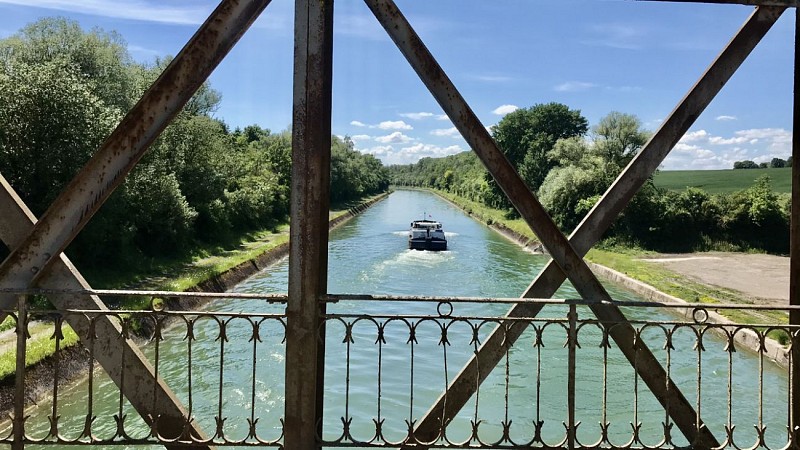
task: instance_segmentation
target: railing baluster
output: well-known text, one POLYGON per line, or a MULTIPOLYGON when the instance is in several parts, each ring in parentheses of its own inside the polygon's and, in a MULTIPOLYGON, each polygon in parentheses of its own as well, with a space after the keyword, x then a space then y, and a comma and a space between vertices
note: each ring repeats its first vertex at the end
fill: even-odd
POLYGON ((16 332, 17 333, 16 352, 15 388, 14 401, 13 435, 12 450, 20 450, 24 449, 25 432, 25 394, 26 358, 27 330, 27 310, 26 303, 27 299, 25 295, 19 295, 18 300, 16 332))
POLYGON ((568 431, 567 435, 568 449, 575 449, 576 427, 575 403, 576 389, 576 358, 577 336, 577 308, 575 304, 570 304, 567 318, 569 322, 568 338, 567 342, 568 346, 568 431))

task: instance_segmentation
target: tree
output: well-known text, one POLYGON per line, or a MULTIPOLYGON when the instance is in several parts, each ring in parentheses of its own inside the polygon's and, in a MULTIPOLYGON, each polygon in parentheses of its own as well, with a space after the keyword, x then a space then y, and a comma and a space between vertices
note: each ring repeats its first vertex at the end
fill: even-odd
POLYGON ((787 162, 785 160, 778 158, 774 158, 770 161, 769 166, 771 168, 782 168, 787 166, 787 162))
POLYGON ((587 207, 594 204, 592 200, 604 192, 623 167, 636 153, 647 140, 648 133, 641 129, 641 123, 635 116, 613 112, 602 118, 594 129, 595 139, 590 143, 581 137, 572 137, 558 140, 547 154, 547 158, 556 165, 547 175, 539 190, 539 197, 542 203, 562 229, 571 230, 578 224, 587 207))
POLYGON ((53 61, 31 64, 25 61, 14 61, 5 66, 6 70, 0 70, 0 161, 3 174, 37 216, 52 202, 65 184, 73 177, 119 120, 118 111, 106 105, 93 91, 93 83, 82 76, 74 65, 60 58, 53 61))
POLYGON ((761 168, 768 168, 768 164, 765 162, 761 162, 763 163, 759 163, 758 167, 761 168))
POLYGON ((750 160, 746 160, 742 161, 736 161, 733 166, 734 169, 754 169, 760 167, 756 163, 750 160))
MULTIPOLYGON (((588 123, 578 110, 572 110, 560 103, 536 104, 528 108, 519 109, 507 115, 496 125, 492 128, 492 135, 500 148, 532 191, 538 190, 550 170, 556 164, 546 155, 559 139, 585 135, 588 129, 588 123)), ((500 204, 511 206, 492 179, 489 184, 500 204)))
POLYGON ((131 108, 140 94, 137 90, 137 67, 128 53, 125 41, 119 34, 96 29, 86 32, 81 29, 78 22, 62 18, 43 18, 25 27, 17 34, 0 42, 0 62, 7 64, 11 61, 36 65, 46 62, 60 60, 69 64, 90 83, 92 92, 108 106, 117 108, 119 112, 125 112, 131 108))
POLYGON ((621 168, 626 165, 644 145, 651 134, 641 129, 641 121, 634 115, 613 111, 604 117, 600 121, 593 129, 595 147, 595 151, 600 153, 603 159, 621 168))

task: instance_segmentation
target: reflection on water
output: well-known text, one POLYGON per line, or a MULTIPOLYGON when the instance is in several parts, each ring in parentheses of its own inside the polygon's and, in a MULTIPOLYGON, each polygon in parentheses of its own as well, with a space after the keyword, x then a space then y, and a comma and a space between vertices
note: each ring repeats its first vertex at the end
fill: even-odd
MULTIPOLYGON (((486 297, 516 297, 530 284, 549 258, 524 251, 438 197, 422 192, 400 190, 332 233, 329 249, 329 289, 331 293, 486 297), (408 250, 405 225, 425 211, 443 224, 448 236, 448 251, 434 252, 408 250)), ((345 422, 354 440, 372 440, 379 422, 385 441, 400 441, 407 433, 409 422, 420 418, 476 349, 497 323, 490 321, 456 321, 367 318, 361 315, 437 315, 436 305, 404 302, 390 303, 343 301, 328 306, 328 314, 339 315, 327 322, 324 438, 332 440, 342 437, 345 422)), ((205 318, 172 327, 158 347, 160 372, 207 431, 216 429, 215 416, 225 417, 226 437, 244 440, 252 424, 262 440, 280 439, 284 396, 284 323, 279 319, 205 318), (196 339, 186 339, 190 328, 196 339)), ((508 353, 448 428, 448 440, 468 440, 477 421, 482 442, 499 441, 509 423, 509 437, 517 443, 530 442, 538 429, 546 443, 556 445, 565 435, 567 381, 568 377, 566 306, 547 306, 508 353)), ((696 349, 697 335, 690 328, 653 327, 645 329, 642 336, 693 405, 700 401, 702 416, 718 438, 724 440, 730 380, 734 409, 730 412, 738 444, 747 447, 756 442, 759 415, 763 415, 767 442, 776 447, 785 443, 788 388, 782 370, 746 351, 728 353, 723 340, 709 334, 703 337, 704 348, 696 349), (760 395, 768 407, 758 410, 760 395), (674 350, 665 350, 668 336, 674 350), (702 379, 696 375, 699 364, 702 368, 702 379)), ((624 445, 631 436, 632 424, 641 423, 641 439, 645 445, 656 445, 662 436, 666 413, 615 346, 605 348, 601 330, 589 323, 580 329, 576 371, 578 440, 587 445, 598 440, 604 423, 614 444, 624 445)), ((125 402, 119 407, 119 393, 104 377, 97 375, 92 406, 97 419, 93 429, 99 437, 114 435, 114 415, 127 414, 126 421, 141 421, 125 402)), ((58 412, 77 437, 87 409, 87 384, 83 381, 62 392, 58 412)), ((279 293, 287 290, 288 260, 284 260, 236 287, 237 292, 279 293)), ((215 311, 281 313, 283 307, 256 301, 229 300, 208 306, 215 311)), ((507 305, 456 304, 453 316, 500 316, 508 309, 507 305)), ((31 427, 36 436, 47 435, 49 404, 35 409, 31 427)), ((676 319, 666 314, 626 308, 628 317, 664 322, 676 319)), ((577 292, 567 283, 554 295, 559 298, 577 298, 577 292)), ((607 286, 614 299, 635 300, 634 294, 607 286)), ((589 309, 578 308, 580 318, 592 318, 589 309)), ((677 429, 672 430, 675 443, 684 443, 677 429)), ((152 361, 156 345, 144 347, 152 361)))

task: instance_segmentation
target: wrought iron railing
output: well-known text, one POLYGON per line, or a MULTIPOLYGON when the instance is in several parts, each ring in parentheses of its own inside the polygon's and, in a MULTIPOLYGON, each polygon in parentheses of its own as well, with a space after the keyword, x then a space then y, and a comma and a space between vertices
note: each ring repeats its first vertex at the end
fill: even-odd
MULTIPOLYGON (((586 301, 404 297, 342 295, 328 297, 324 325, 325 371, 319 386, 324 407, 320 445, 354 447, 595 448, 680 448, 694 446, 674 424, 674 396, 682 395, 697 413, 696 427, 706 427, 724 448, 786 448, 796 444, 790 431, 790 390, 791 340, 798 337, 796 328, 757 318, 787 309, 748 306, 641 303, 617 303, 631 320, 621 324, 596 320, 586 301), (464 391, 451 383, 492 332, 502 334, 515 327, 526 328, 514 345, 505 345, 497 367, 469 366, 485 381, 477 386, 464 407, 441 420, 433 433, 417 434, 420 421, 440 396, 446 404, 464 391), (648 386, 637 354, 648 346, 671 381, 666 398, 657 398, 648 386), (623 356, 612 337, 617 327, 632 327, 637 350, 632 359, 623 356), (504 317, 507 304, 522 301, 542 303, 546 306, 537 317, 504 317), (755 318, 753 323, 723 322, 716 313, 755 318), (785 353, 780 364, 772 359, 785 353)), ((208 295, 207 309, 184 311, 156 302, 150 311, 32 311, 7 311, 18 322, 18 339, 0 346, 5 355, 17 351, 15 372, 4 379, 2 388, 14 401, 3 406, 8 419, 0 428, 0 443, 62 445, 212 444, 216 446, 281 446, 284 430, 285 297, 247 294, 208 295), (159 431, 167 417, 141 417, 126 397, 91 360, 96 347, 103 344, 95 328, 101 317, 111 317, 122 337, 137 340, 155 375, 163 380, 185 408, 183 433, 165 436, 159 431), (67 324, 83 321, 91 331, 83 342, 46 359, 37 369, 21 363, 46 347, 61 349, 75 340, 67 324), (200 437, 190 431, 190 422, 207 433, 200 437)), ((151 380, 128 380, 143 386, 134 393, 158 410, 159 395, 151 380)), ((198 295, 150 292, 137 295, 178 298, 198 295)), ((118 368, 124 381, 126 354, 120 354, 118 368)), ((121 292, 91 291, 102 296, 121 292)))

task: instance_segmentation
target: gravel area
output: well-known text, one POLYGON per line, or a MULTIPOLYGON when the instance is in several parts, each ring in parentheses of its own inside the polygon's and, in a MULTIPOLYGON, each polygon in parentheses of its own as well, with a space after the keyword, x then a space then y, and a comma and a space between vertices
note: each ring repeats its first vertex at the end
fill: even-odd
POLYGON ((756 304, 788 305, 789 293, 789 257, 760 254, 729 253, 721 252, 709 252, 707 253, 677 254, 662 254, 642 259, 660 265, 700 283, 735 290, 753 299, 756 304))

